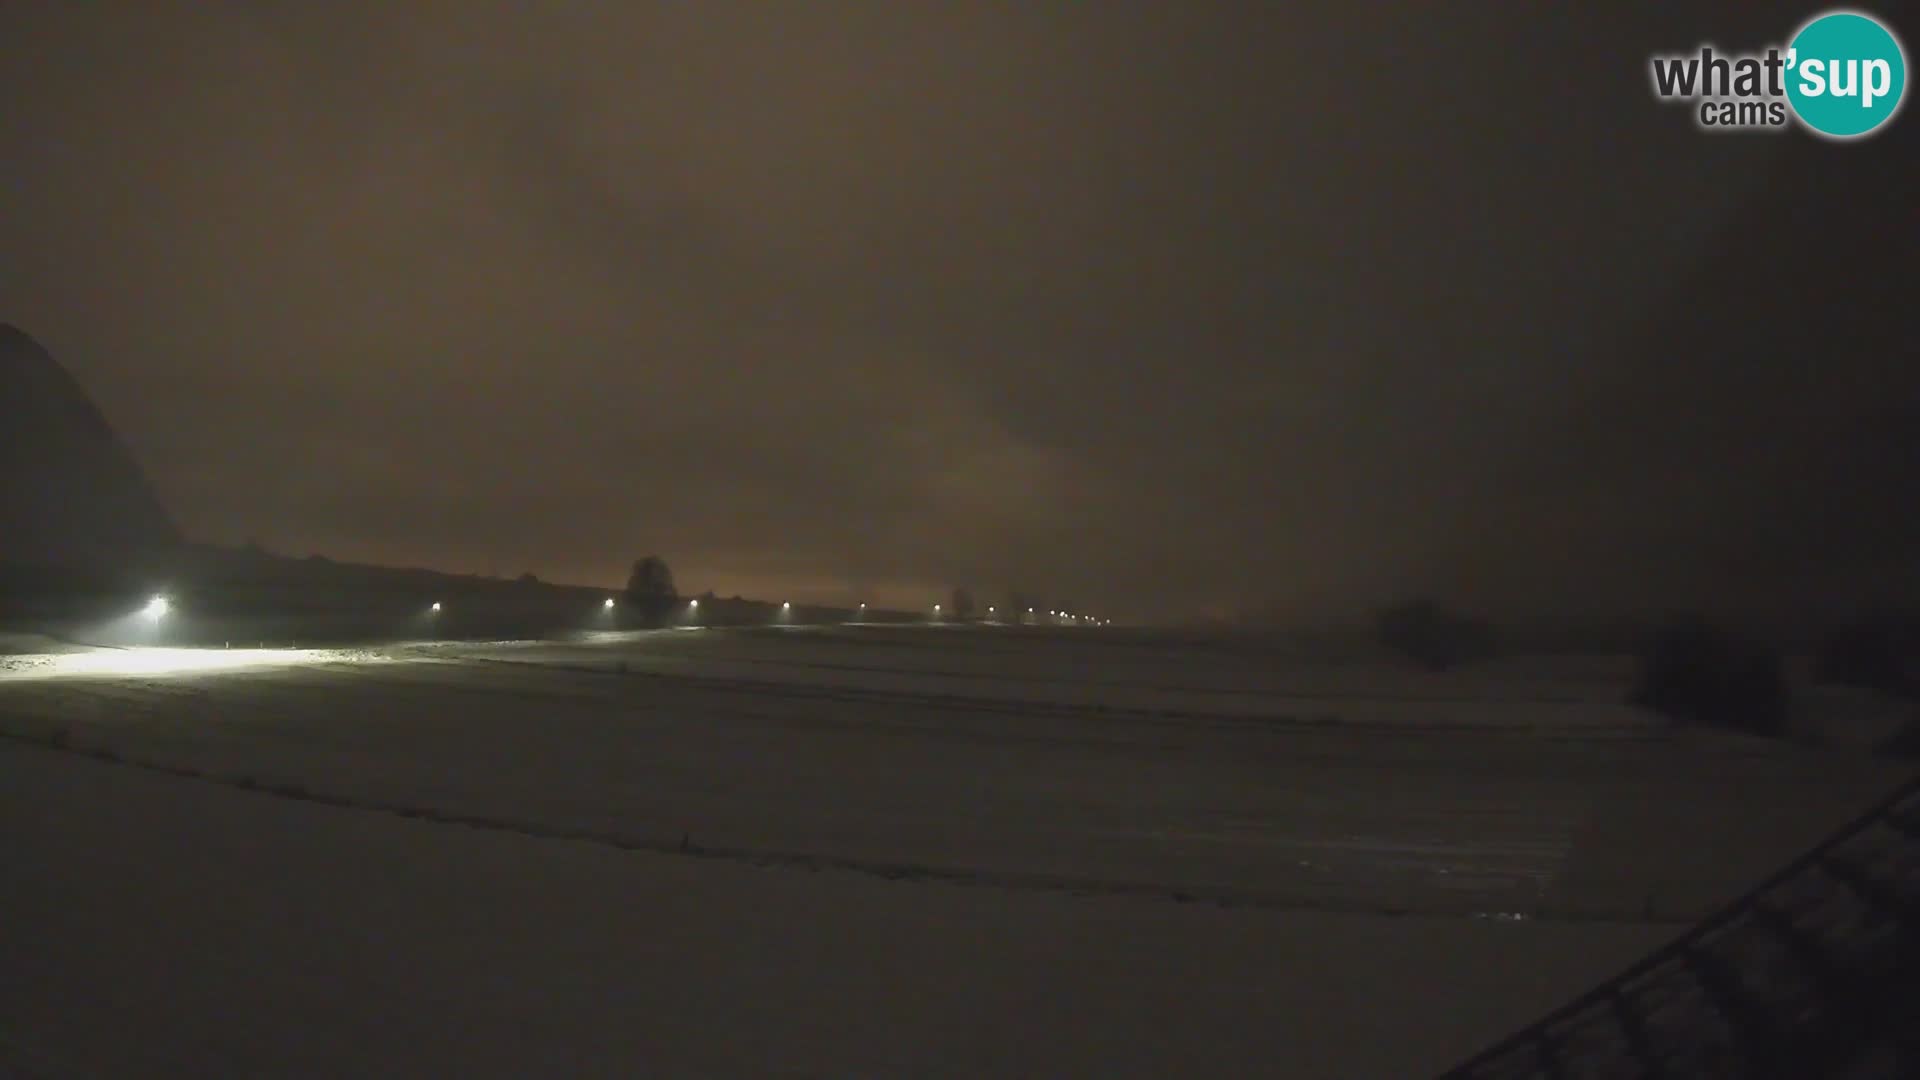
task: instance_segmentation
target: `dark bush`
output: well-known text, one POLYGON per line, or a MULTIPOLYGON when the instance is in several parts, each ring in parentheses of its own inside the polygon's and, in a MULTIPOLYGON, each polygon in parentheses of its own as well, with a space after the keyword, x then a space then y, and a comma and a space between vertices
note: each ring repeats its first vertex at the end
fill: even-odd
POLYGON ((1445 669, 1491 656, 1494 650, 1494 636, 1488 624, 1452 612, 1431 601, 1419 600, 1380 611, 1375 618, 1377 638, 1387 647, 1428 667, 1445 669))
POLYGON ((1655 711, 1682 723, 1730 729, 1765 736, 1781 736, 1786 728, 1789 694, 1781 656, 1770 647, 1696 620, 1673 624, 1657 634, 1642 653, 1639 681, 1628 698, 1628 703, 1655 711))
POLYGON ((1813 676, 1818 682, 1869 688, 1905 697, 1920 697, 1920 629, 1913 621, 1891 618, 1862 619, 1838 629, 1825 637, 1818 646, 1814 660, 1813 676))

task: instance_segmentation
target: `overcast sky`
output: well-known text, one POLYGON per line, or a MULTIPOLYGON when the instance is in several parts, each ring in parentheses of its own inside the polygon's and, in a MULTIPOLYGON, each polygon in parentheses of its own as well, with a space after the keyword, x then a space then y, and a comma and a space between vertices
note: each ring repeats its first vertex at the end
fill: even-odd
MULTIPOLYGON (((1643 363, 1646 328, 1666 317, 1793 152, 1846 152, 1799 134, 1708 137, 1649 95, 1648 53, 1779 42, 1812 10, 1779 3, 1392 4, 954 3, 319 4, 9 4, 0 10, 0 318, 30 331, 93 392, 191 536, 355 559, 614 584, 638 554, 665 554, 685 590, 921 604, 959 583, 993 594, 1011 586, 1128 617, 1262 609, 1288 616, 1357 610, 1419 590, 1489 609, 1621 594, 1634 572, 1579 570, 1614 550, 1604 529, 1564 527, 1653 513, 1565 433, 1643 363)), ((1667 539, 1710 563, 1726 538, 1708 529, 1667 539)))

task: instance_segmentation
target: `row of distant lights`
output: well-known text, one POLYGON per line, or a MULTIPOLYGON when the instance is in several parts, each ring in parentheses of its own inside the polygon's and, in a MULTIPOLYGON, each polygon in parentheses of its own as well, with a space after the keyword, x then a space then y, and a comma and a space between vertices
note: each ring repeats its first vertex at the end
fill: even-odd
MULTIPOLYGON (((1056 618, 1062 618, 1094 625, 1110 625, 1110 620, 1100 619, 1086 615, 1074 615, 1063 610, 1049 610, 1046 615, 1056 618)), ((937 603, 932 606, 933 613, 937 616, 943 611, 942 605, 937 603)), ((994 616, 997 612, 997 608, 993 605, 986 608, 987 616, 994 616)), ((1034 608, 1028 607, 1027 614, 1032 615, 1037 613, 1034 608)), ((860 603, 859 607, 863 612, 868 606, 864 603, 860 603)))
MULTIPOLYGON (((149 601, 141 612, 150 619, 157 620, 163 617, 170 611, 171 603, 166 596, 155 595, 149 601)), ((1084 622, 1094 625, 1110 625, 1110 620, 1098 619, 1084 615, 1076 616, 1064 611, 1048 610, 1047 616, 1084 622)), ((428 608, 431 613, 439 613, 444 610, 442 602, 433 601, 428 608)), ((610 597, 603 600, 603 609, 612 611, 616 606, 616 600, 610 597)), ((688 610, 697 610, 699 606, 698 598, 688 602, 688 610)), ((791 602, 783 602, 781 608, 783 612, 791 612, 791 602)), ((932 610, 936 616, 943 610, 941 605, 936 603, 932 610)), ((986 610, 989 616, 995 615, 997 609, 991 605, 986 610)), ((864 601, 858 605, 860 611, 864 613, 868 606, 864 601)), ((1030 616, 1036 613, 1034 608, 1030 607, 1026 611, 1030 616)))

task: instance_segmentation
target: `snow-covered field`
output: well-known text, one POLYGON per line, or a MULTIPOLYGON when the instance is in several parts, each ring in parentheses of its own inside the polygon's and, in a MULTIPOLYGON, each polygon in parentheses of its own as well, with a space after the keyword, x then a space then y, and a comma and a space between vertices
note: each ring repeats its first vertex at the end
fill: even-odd
POLYGON ((827 627, 613 635, 563 642, 423 645, 265 655, 79 652, 0 659, 1 798, 10 884, 1 901, 0 1056, 56 1073, 635 1073, 875 1075, 1248 1073, 1340 1077, 1431 1074, 1622 965, 1813 841, 1898 780, 1901 769, 1857 755, 1669 732, 1619 704, 1628 665, 1612 658, 1514 660, 1439 676, 1359 658, 1343 662, 1122 632, 827 627))

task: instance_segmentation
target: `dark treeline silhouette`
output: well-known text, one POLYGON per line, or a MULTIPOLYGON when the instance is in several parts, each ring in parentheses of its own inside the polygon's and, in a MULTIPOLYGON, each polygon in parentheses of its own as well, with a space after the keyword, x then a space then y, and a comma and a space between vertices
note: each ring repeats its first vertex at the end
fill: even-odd
POLYGON ((1419 599, 1382 610, 1375 615, 1375 629, 1379 641, 1388 648, 1425 666, 1443 670, 1491 656, 1495 648, 1495 635, 1490 624, 1452 611, 1430 600, 1419 599))
POLYGON ((1684 723, 1742 731, 1755 735, 1778 736, 1786 733, 1790 694, 1781 653, 1764 642, 1713 625, 1703 619, 1684 617, 1656 634, 1642 652, 1639 679, 1628 697, 1629 702, 1684 723))
POLYGON ((1911 699, 1920 699, 1920 615, 1877 614, 1860 618, 1832 630, 1821 642, 1815 655, 1814 676, 1822 682, 1867 688, 1911 699))

